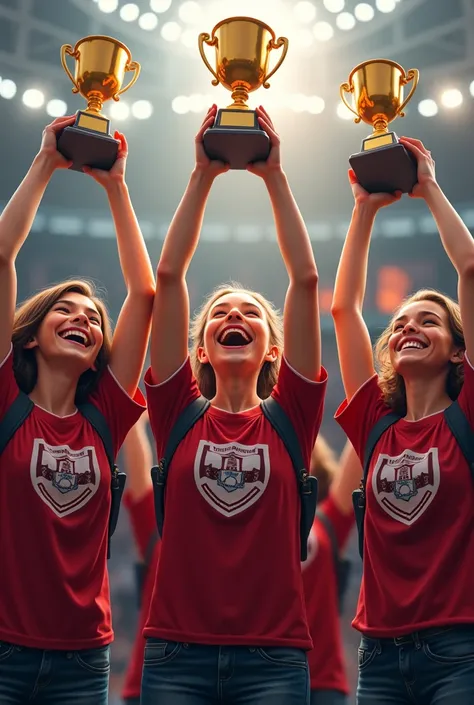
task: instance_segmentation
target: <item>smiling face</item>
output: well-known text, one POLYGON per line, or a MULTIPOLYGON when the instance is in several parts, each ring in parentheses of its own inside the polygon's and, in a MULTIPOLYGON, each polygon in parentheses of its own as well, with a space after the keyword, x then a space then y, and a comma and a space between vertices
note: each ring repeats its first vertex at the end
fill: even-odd
POLYGON ((462 359, 462 350, 455 345, 447 311, 444 307, 434 301, 426 300, 419 300, 408 303, 401 308, 393 322, 388 344, 391 364, 396 372, 403 376, 412 372, 423 371, 424 375, 429 369, 435 374, 444 369, 449 370, 449 363, 459 363, 462 359))

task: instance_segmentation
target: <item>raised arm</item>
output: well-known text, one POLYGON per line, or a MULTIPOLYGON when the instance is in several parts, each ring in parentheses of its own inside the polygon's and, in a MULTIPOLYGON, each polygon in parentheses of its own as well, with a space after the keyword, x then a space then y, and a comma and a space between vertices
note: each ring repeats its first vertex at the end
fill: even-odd
POLYGON ((216 161, 210 161, 205 154, 203 146, 203 134, 214 122, 217 108, 214 104, 208 112, 195 139, 196 163, 186 190, 174 216, 165 239, 157 270, 157 290, 154 303, 151 342, 151 368, 153 380, 156 384, 165 381, 181 366, 188 354, 189 304, 189 296, 185 277, 198 243, 207 200, 214 179, 220 174, 228 170, 228 166, 216 161))
POLYGON ((105 171, 83 167, 84 172, 90 175, 105 188, 115 226, 120 263, 126 287, 127 294, 115 327, 110 362, 110 368, 122 387, 132 396, 136 391, 144 363, 150 332, 152 311, 155 289, 154 275, 147 250, 133 207, 125 180, 125 171, 128 152, 127 144, 124 136, 116 131, 115 138, 121 140, 117 160, 110 171, 105 171))
POLYGON ((473 308, 474 296, 474 241, 468 229, 437 183, 435 173, 435 164, 430 153, 419 140, 403 137, 399 141, 416 156, 418 164, 418 181, 411 195, 420 198, 424 198, 430 210, 437 225, 443 246, 458 274, 458 293, 460 309, 467 354, 471 362, 474 362, 474 312, 473 308))
POLYGON ((267 161, 249 165, 248 171, 263 178, 269 194, 274 216, 278 243, 289 279, 284 309, 284 355, 288 362, 295 370, 308 379, 315 381, 319 379, 321 366, 321 340, 318 297, 318 273, 306 227, 290 188, 280 160, 280 139, 269 116, 263 108, 259 106, 257 113, 260 125, 270 138, 271 150, 267 161))
POLYGON ((40 149, 22 182, 3 211, 0 218, 0 362, 6 357, 10 348, 17 293, 17 282, 15 266, 16 257, 29 233, 45 190, 55 169, 69 167, 71 162, 66 160, 57 150, 57 133, 68 125, 73 124, 76 116, 57 118, 44 130, 40 149))
POLYGON ((394 195, 386 194, 368 194, 358 183, 353 171, 349 169, 349 179, 354 195, 355 203, 350 224, 341 255, 337 271, 331 311, 334 321, 341 375, 347 399, 350 400, 362 384, 374 374, 373 352, 369 332, 362 314, 366 285, 370 238, 377 210, 399 199, 401 194, 394 195))
POLYGON ((127 475, 127 490, 130 494, 134 503, 139 502, 152 488, 151 474, 150 473, 153 460, 152 448, 146 431, 147 423, 147 415, 146 413, 141 416, 139 420, 130 430, 123 444, 123 450, 127 475))
POLYGON ((351 443, 347 441, 340 458, 338 470, 331 485, 331 495, 339 510, 344 514, 348 514, 353 511, 352 498, 352 493, 360 484, 362 473, 362 469, 360 461, 351 443))

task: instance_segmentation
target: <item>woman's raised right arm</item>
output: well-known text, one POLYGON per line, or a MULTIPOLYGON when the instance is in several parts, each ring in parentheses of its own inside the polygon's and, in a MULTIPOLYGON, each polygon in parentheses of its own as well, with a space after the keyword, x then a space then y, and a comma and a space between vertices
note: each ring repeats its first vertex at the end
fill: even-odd
POLYGON ((217 107, 213 105, 208 112, 195 139, 196 155, 196 164, 185 192, 171 223, 163 246, 157 270, 157 285, 154 303, 151 339, 151 368, 153 381, 156 385, 166 380, 182 365, 188 354, 189 304, 189 296, 185 277, 198 243, 207 199, 214 179, 220 174, 228 170, 228 166, 220 162, 209 160, 204 151, 203 142, 204 132, 214 124, 217 107))
POLYGON ((57 132, 75 121, 75 116, 67 116, 55 120, 44 129, 41 147, 25 177, 0 216, 0 361, 6 357, 10 348, 17 293, 17 283, 15 265, 16 257, 29 233, 42 198, 53 172, 57 168, 68 168, 71 164, 56 150, 57 132))
POLYGON ((359 184, 353 171, 349 169, 349 177, 355 201, 351 222, 342 251, 336 276, 331 312, 334 320, 340 367, 346 397, 349 401, 363 383, 374 374, 374 366, 372 348, 369 332, 362 315, 362 311, 366 285, 370 238, 377 210, 399 199, 401 194, 394 195, 386 194, 368 194, 359 184))

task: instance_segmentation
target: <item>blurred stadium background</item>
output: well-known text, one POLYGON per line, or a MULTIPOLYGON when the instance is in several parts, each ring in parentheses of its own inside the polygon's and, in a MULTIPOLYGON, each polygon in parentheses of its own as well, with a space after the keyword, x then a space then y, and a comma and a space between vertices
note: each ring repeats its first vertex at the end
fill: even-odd
MULTIPOLYGON (((91 34, 108 34, 126 43, 143 69, 137 84, 118 103, 104 108, 114 127, 126 133, 130 149, 127 180, 153 263, 157 262, 165 233, 193 165, 193 137, 210 103, 226 106, 230 96, 222 87, 215 88, 197 50, 197 35, 232 14, 258 17, 291 41, 288 57, 271 82, 271 88, 251 95, 250 107, 263 102, 281 135, 284 164, 310 233, 320 273, 324 336, 322 356, 330 377, 323 432, 338 451, 345 440, 331 417, 343 396, 329 311, 336 266, 353 204, 346 174, 348 155, 358 151, 370 128, 355 124, 339 99, 339 86, 358 62, 382 56, 421 70, 420 84, 407 109, 407 117, 392 124, 395 132, 421 138, 434 154, 440 183, 470 228, 474 228, 473 158, 474 154, 474 0, 133 0, 0 0, 0 128, 3 135, 0 178, 0 208, 9 199, 39 147, 43 126, 53 118, 86 107, 83 98, 74 95, 59 60, 59 47, 91 34)), ((90 276, 104 287, 113 318, 117 315, 124 293, 105 194, 95 181, 73 171, 54 175, 18 264, 21 299, 47 284, 70 275, 90 276)), ((281 307, 287 281, 276 243, 269 200, 262 183, 246 172, 231 172, 220 178, 212 190, 200 245, 189 274, 193 308, 198 306, 206 292, 222 281, 234 279, 259 290, 281 307)), ((418 287, 434 286, 455 297, 455 275, 441 248, 434 223, 423 203, 406 198, 379 214, 371 254, 366 316, 374 337, 402 297, 418 287)), ((116 637, 113 647, 112 705, 119 703, 120 684, 134 634, 136 615, 133 564, 135 556, 124 510, 110 567, 116 637)), ((350 628, 360 574, 353 544, 355 568, 343 625, 351 683, 355 683, 357 664, 357 636, 350 628)))

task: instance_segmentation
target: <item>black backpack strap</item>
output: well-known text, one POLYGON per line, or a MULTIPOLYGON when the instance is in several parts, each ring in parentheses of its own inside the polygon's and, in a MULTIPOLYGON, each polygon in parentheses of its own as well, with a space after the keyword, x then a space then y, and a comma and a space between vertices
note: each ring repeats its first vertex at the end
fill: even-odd
POLYGON ((102 441, 110 467, 111 475, 111 504, 108 529, 108 540, 107 557, 110 558, 110 540, 116 528, 118 520, 123 492, 125 487, 126 477, 125 473, 119 471, 115 464, 114 450, 112 436, 109 427, 105 418, 98 408, 90 402, 77 405, 80 412, 92 426, 100 437, 102 441))
POLYGON ((459 446, 469 466, 474 481, 474 432, 468 420, 460 406, 457 400, 450 405, 445 409, 444 414, 445 419, 448 426, 459 446))
POLYGON ((0 424, 0 454, 2 453, 13 436, 29 415, 34 408, 34 404, 26 394, 20 391, 16 398, 7 410, 0 424))
POLYGON ((169 467, 175 452, 181 442, 194 425, 204 414, 210 405, 210 403, 205 397, 200 396, 188 405, 180 414, 170 432, 166 446, 164 455, 159 461, 158 465, 153 467, 151 472, 153 484, 154 494, 155 514, 159 535, 162 536, 164 520, 164 511, 165 489, 169 467))
POLYGON ((301 562, 307 559, 307 541, 315 516, 317 500, 317 479, 309 475, 302 456, 300 443, 292 422, 280 404, 273 397, 269 397, 260 403, 264 415, 271 424, 283 442, 291 460, 296 475, 301 502, 300 538, 301 544, 301 562))
POLYGON ((364 529, 364 524, 366 501, 366 484, 368 476, 371 459, 377 443, 384 432, 401 418, 398 414, 391 412, 378 420, 369 432, 364 455, 364 464, 363 475, 360 487, 352 493, 353 505, 358 533, 358 537, 359 555, 363 558, 364 529))
POLYGON ((316 510, 316 518, 322 523, 327 534, 330 540, 332 552, 333 561, 336 573, 338 593, 339 612, 343 613, 343 604, 345 595, 348 587, 351 568, 351 563, 347 558, 340 556, 339 547, 335 530, 331 521, 327 515, 321 510, 316 510))

